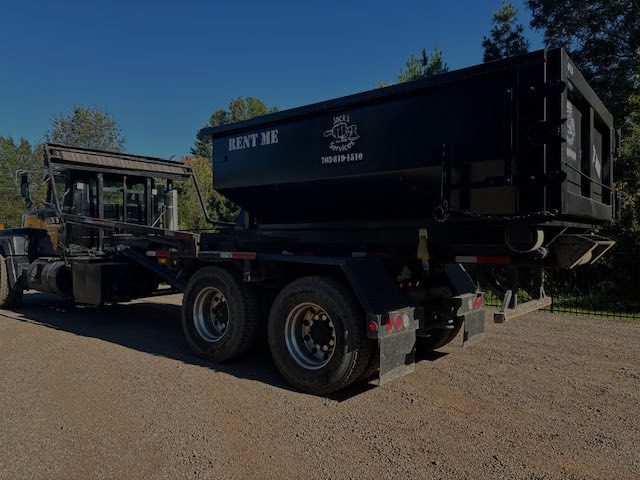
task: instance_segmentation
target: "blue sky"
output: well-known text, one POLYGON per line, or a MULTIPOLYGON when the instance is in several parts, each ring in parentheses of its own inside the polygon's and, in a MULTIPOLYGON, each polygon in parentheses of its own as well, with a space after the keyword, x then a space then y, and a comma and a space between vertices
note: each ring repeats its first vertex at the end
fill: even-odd
MULTIPOLYGON (((429 2, 422 1, 390 2, 366 1, 182 1, 52 1, 4 0, 0 5, 0 134, 40 141, 54 114, 70 111, 74 105, 98 106, 112 113, 127 139, 126 151, 164 157, 187 155, 196 130, 208 120, 211 112, 239 96, 257 96, 280 110, 370 89, 380 80, 393 80, 409 55, 438 44, 451 70, 482 62, 481 38, 489 31, 492 12, 498 8, 501 0, 429 2)), ((533 49, 543 48, 541 34, 528 29, 529 14, 521 1, 515 1, 533 49)))

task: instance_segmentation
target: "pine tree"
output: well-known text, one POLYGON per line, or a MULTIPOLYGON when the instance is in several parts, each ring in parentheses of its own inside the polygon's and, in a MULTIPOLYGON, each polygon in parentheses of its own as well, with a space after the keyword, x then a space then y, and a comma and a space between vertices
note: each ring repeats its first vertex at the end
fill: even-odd
POLYGON ((517 10, 510 2, 505 0, 497 11, 493 14, 493 24, 489 36, 484 36, 482 44, 484 50, 483 61, 486 62, 524 53, 528 52, 529 48, 529 41, 524 37, 522 24, 516 24, 517 14, 517 10))
MULTIPOLYGON (((449 70, 448 65, 444 62, 441 49, 436 45, 432 53, 429 53, 424 47, 419 58, 412 53, 406 61, 404 68, 402 68, 397 78, 397 83, 401 83, 416 80, 446 72, 449 70)), ((387 81, 383 81, 376 84, 377 87, 384 87, 390 85, 387 81)))
POLYGON ((640 90, 640 2, 636 0, 592 0, 587 2, 582 0, 527 0, 532 15, 531 26, 544 31, 545 44, 549 47, 564 47, 616 119, 618 126, 626 130, 626 121, 633 109, 629 97, 640 90))

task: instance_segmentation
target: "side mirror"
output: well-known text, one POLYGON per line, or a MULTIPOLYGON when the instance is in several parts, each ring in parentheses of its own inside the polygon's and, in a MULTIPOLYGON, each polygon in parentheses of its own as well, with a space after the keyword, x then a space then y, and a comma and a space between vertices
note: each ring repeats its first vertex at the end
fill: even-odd
POLYGON ((25 171, 25 173, 21 173, 20 180, 20 194, 24 201, 26 208, 29 209, 31 208, 33 204, 30 198, 29 187, 29 182, 28 175, 25 171))

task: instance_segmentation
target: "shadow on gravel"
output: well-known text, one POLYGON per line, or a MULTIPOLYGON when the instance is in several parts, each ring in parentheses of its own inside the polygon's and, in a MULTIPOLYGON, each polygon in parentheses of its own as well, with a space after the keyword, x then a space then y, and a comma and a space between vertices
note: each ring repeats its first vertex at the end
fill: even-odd
POLYGON ((432 351, 431 352, 423 353, 418 353, 417 352, 415 360, 417 364, 418 363, 424 361, 435 361, 439 359, 448 355, 448 352, 432 351))
MULTIPOLYGON (((52 295, 36 293, 25 295, 23 306, 12 310, 21 315, 17 320, 44 326, 86 337, 95 338, 139 351, 176 360, 222 372, 241 378, 258 381, 279 388, 294 391, 282 378, 276 368, 265 346, 240 359, 221 364, 213 364, 197 357, 190 350, 183 335, 180 317, 181 306, 166 303, 154 302, 152 298, 142 303, 108 305, 101 307, 81 306, 52 295)), ((375 388, 371 383, 359 382, 339 392, 326 396, 330 400, 342 402, 375 388)), ((416 362, 424 360, 433 361, 447 354, 433 352, 428 355, 416 358, 416 362)))

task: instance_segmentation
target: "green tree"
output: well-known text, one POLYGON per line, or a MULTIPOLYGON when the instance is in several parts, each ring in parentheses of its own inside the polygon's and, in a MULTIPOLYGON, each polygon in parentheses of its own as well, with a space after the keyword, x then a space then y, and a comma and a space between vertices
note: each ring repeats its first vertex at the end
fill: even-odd
MULTIPOLYGON (((210 140, 201 140, 197 137, 191 149, 192 156, 184 159, 193 169, 198 179, 205 201, 214 220, 224 221, 234 221, 239 213, 239 208, 226 198, 213 189, 212 148, 210 140)), ((269 107, 261 100, 255 97, 238 97, 230 102, 227 108, 214 111, 209 120, 207 126, 215 127, 221 125, 245 120, 277 111, 277 107, 269 107)), ((201 229, 208 227, 200 211, 201 210, 195 189, 191 183, 182 182, 179 187, 180 205, 180 228, 201 229)))
POLYGON ((522 24, 516 24, 517 14, 517 10, 508 0, 503 0, 501 7, 493 14, 493 25, 488 36, 484 36, 482 44, 484 50, 483 61, 486 62, 524 53, 528 52, 529 48, 529 41, 524 37, 522 24))
POLYGON ((634 94, 629 98, 630 113, 626 123, 626 134, 621 146, 621 152, 615 163, 614 176, 616 183, 616 187, 621 193, 621 218, 603 232, 614 238, 618 243, 617 247, 620 251, 640 253, 640 94, 634 94))
POLYGON ((555 46, 565 47, 570 53, 571 57, 615 117, 620 126, 626 129, 625 123, 631 112, 630 96, 640 90, 640 1, 631 0, 526 0, 532 14, 531 27, 544 30, 545 44, 550 47, 555 46))
POLYGON ((77 147, 119 152, 123 151, 125 140, 119 127, 113 117, 107 112, 98 108, 76 106, 71 113, 57 115, 52 118, 50 131, 45 135, 46 141, 77 147))
MULTIPOLYGON (((223 221, 234 221, 240 209, 213 189, 213 173, 210 160, 204 157, 190 156, 181 160, 192 168, 196 176, 206 205, 213 219, 223 221)), ((186 230, 199 230, 211 228, 204 217, 196 190, 192 181, 178 181, 176 185, 179 201, 179 218, 180 228, 186 230)))
MULTIPOLYGON (((205 127, 215 127, 221 125, 245 120, 277 111, 277 107, 269 107, 260 99, 251 96, 245 98, 239 97, 231 101, 226 109, 219 109, 214 111, 205 127)), ((210 140, 199 140, 196 135, 196 139, 191 149, 192 155, 208 158, 212 157, 211 143, 210 140)))
POLYGON ((20 183, 19 172, 24 171, 29 173, 31 196, 37 207, 43 198, 43 188, 42 181, 43 175, 42 158, 37 154, 41 149, 35 148, 24 138, 17 142, 12 138, 0 136, 0 223, 12 227, 19 226, 22 214, 25 210, 25 206, 20 194, 20 183))
POLYGON ((613 115, 618 126, 622 128, 622 143, 621 154, 614 163, 614 179, 618 190, 622 192, 621 219, 606 229, 605 234, 610 235, 616 240, 621 251, 640 252, 640 200, 639 196, 640 162, 640 100, 637 95, 640 88, 640 3, 636 0, 594 0, 587 2, 579 0, 527 0, 532 16, 531 27, 544 30, 545 44, 550 47, 561 46, 568 50, 572 58, 613 115))
MULTIPOLYGON (((410 55, 405 64, 398 75, 396 83, 402 83, 435 75, 449 71, 448 65, 444 62, 441 49, 436 45, 432 53, 427 52, 424 47, 419 58, 413 54, 410 55)), ((380 81, 375 84, 379 88, 391 85, 391 83, 384 81, 380 81)))

